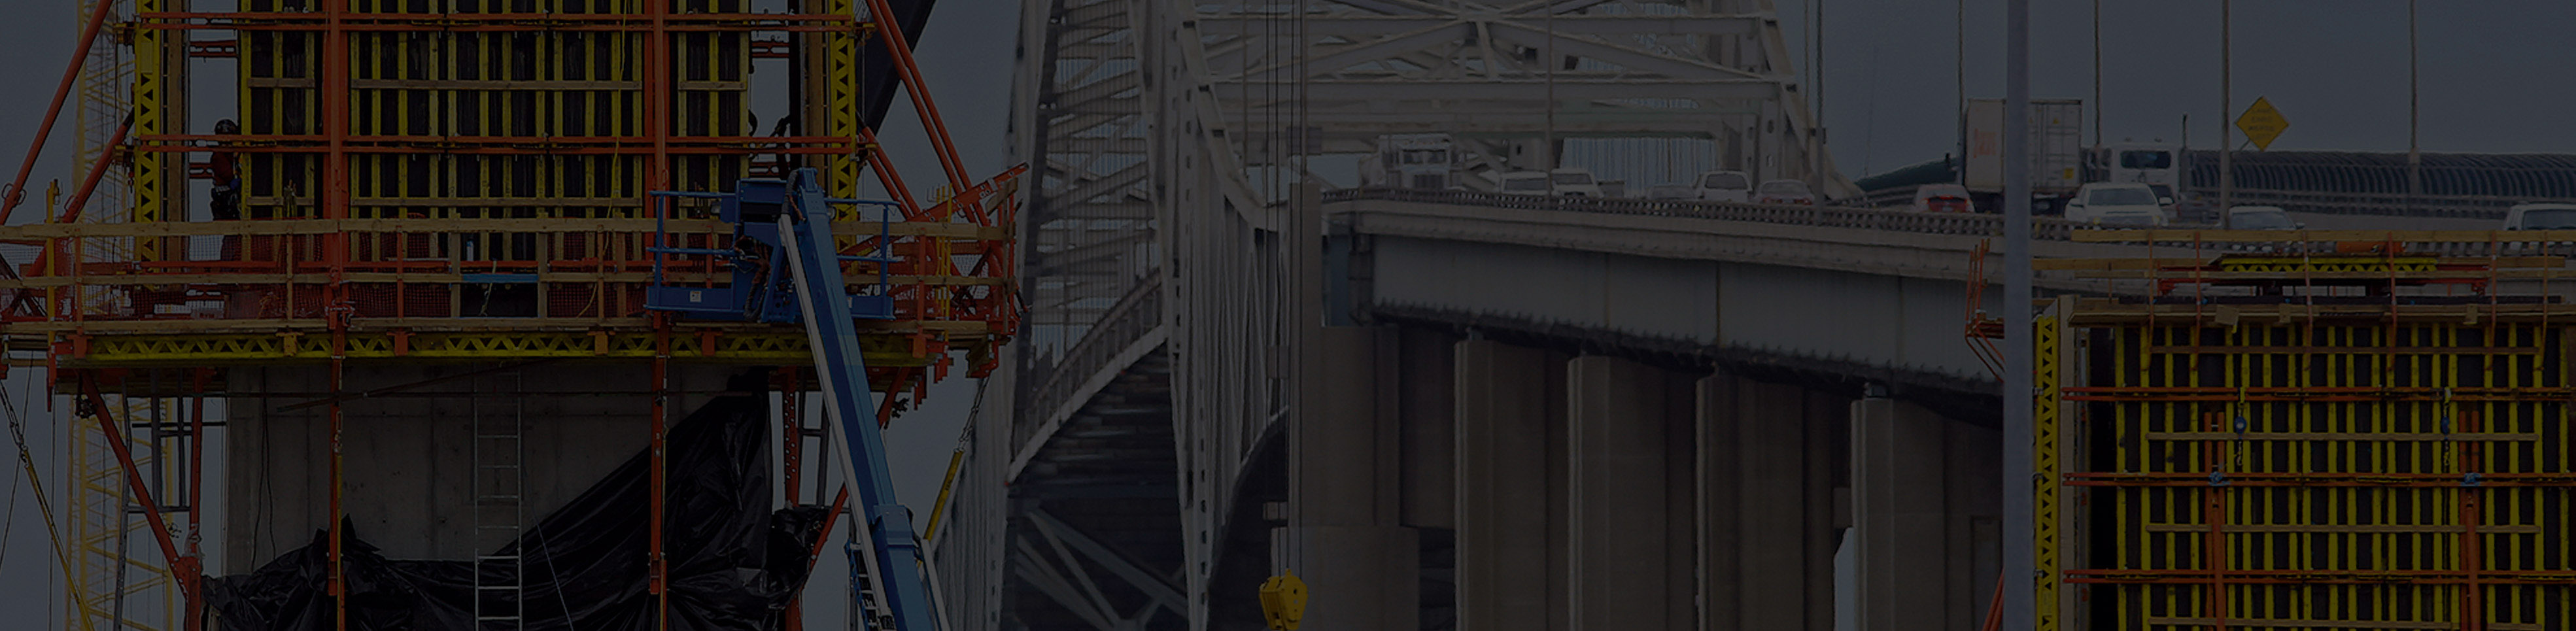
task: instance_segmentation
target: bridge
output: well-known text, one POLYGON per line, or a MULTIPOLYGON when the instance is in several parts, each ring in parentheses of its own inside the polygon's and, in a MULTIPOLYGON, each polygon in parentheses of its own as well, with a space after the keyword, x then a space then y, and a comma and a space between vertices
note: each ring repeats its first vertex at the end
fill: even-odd
MULTIPOLYGON (((1276 209, 1312 226, 1296 285, 1299 346, 1262 357, 1265 378, 1298 384, 1292 407, 1253 432, 1203 435, 1246 451, 1232 466, 1231 507, 1206 522, 1192 521, 1180 494, 1199 480, 1173 481, 1177 440, 1206 430, 1180 420, 1170 324, 1153 317, 1165 297, 1158 282, 1139 285, 1018 400, 1034 404, 1010 424, 1006 523, 1019 626, 1182 623, 1184 555, 1168 527, 1197 525, 1216 538, 1208 590, 1251 590, 1278 563, 1343 592, 1311 622, 1328 628, 1464 626, 1545 629, 1549 619, 1629 626, 1821 627, 1838 615, 1939 617, 1944 628, 1973 625, 1992 587, 1995 555, 1996 381, 1969 334, 1972 314, 1996 310, 1983 240, 2000 229, 1998 217, 1874 209, 1575 198, 1448 191, 1338 190, 1276 209), (1855 611, 1829 612, 1838 553, 1858 565, 1839 571, 1880 594, 1855 611), (1665 576, 1635 575, 1633 567, 1667 567, 1665 576)), ((2049 259, 2205 258, 2226 251, 2219 244, 2078 235, 2073 223, 2040 219, 2036 252, 2049 259)), ((2037 279, 2044 295, 2142 295, 2151 283, 2136 275, 2060 264, 2037 279)), ((2409 248, 2466 257, 2530 254, 2471 235, 2409 248)), ((2301 232, 2300 242, 2427 239, 2429 233, 2350 229, 2301 232)), ((1252 623, 1251 611, 1210 609, 1210 628, 1252 623)))
MULTIPOLYGON (((1299 4, 1043 0, 1023 12, 1010 137, 1042 179, 1021 226, 1027 335, 983 391, 955 493, 932 542, 944 598, 961 629, 1263 629, 1252 595, 1266 578, 1291 571, 1314 587, 1304 629, 1831 628, 1848 617, 1865 629, 1974 627, 1993 594, 2000 550, 1996 379, 1971 331, 2001 304, 1984 290, 1998 218, 1854 208, 1564 198, 1453 191, 1323 189, 1332 156, 1368 152, 1378 134, 1446 130, 1477 156, 1470 172, 1535 169, 1622 147, 1687 148, 1705 163, 1854 196, 1818 145, 1769 0, 1623 2, 1538 0, 1493 10, 1414 0, 1345 0, 1299 4)), ((2373 216, 2316 216, 2299 241, 2391 241, 2443 255, 2502 257, 2550 252, 2543 246, 2413 234, 2373 216)), ((2227 251, 2189 238, 2083 237, 2070 223, 2039 221, 2039 257, 2137 260, 2227 251)), ((2154 272, 2067 264, 2037 278, 2043 296, 2142 295, 2158 285, 2154 272)))

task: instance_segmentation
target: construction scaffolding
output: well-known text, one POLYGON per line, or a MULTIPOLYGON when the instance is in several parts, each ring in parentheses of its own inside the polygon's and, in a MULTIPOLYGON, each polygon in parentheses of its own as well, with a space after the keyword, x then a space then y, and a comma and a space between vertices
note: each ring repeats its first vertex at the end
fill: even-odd
MULTIPOLYGON (((77 185, 67 201, 44 203, 43 222, 0 227, 0 242, 38 250, 0 276, 0 322, 20 365, 47 368, 56 394, 71 397, 85 432, 69 439, 70 543, 80 556, 66 594, 73 628, 199 629, 204 622, 198 501, 210 398, 260 403, 292 398, 327 417, 329 515, 345 515, 347 407, 353 399, 395 397, 409 384, 356 393, 349 373, 403 366, 532 366, 534 361, 619 365, 650 377, 619 395, 635 401, 655 459, 651 586, 668 607, 660 530, 665 421, 677 411, 673 372, 687 366, 795 366, 811 363, 805 331, 793 323, 694 321, 643 308, 648 285, 723 286, 733 273, 718 257, 697 257, 657 270, 651 248, 728 249, 731 230, 702 205, 651 203, 653 190, 728 191, 738 179, 816 167, 831 198, 860 198, 865 177, 890 201, 879 214, 848 208, 834 230, 848 255, 843 270, 859 291, 892 300, 893 318, 858 322, 881 421, 917 403, 931 382, 959 373, 982 377, 1019 326, 1011 232, 1022 168, 978 180, 966 173, 911 58, 905 31, 919 31, 927 1, 785 0, 773 8, 745 0, 243 0, 230 12, 193 11, 177 0, 85 0, 76 88, 56 97, 75 100, 77 185), (896 85, 910 100, 940 161, 941 191, 916 198, 874 140, 896 85), (285 367, 316 371, 328 381, 290 392, 239 371, 285 367), (209 91, 234 100, 238 131, 187 110, 192 97, 209 91), (792 105, 766 134, 748 107, 755 94, 783 94, 792 105), (229 75, 189 71, 194 60, 231 60, 229 75), (238 194, 191 201, 197 181, 238 194), (787 71, 752 76, 763 62, 787 71)), ((471 501, 477 560, 512 562, 500 549, 544 508, 528 501, 525 465, 534 424, 509 398, 545 388, 476 386, 468 470, 455 484, 471 501)), ((789 504, 835 504, 832 485, 799 476, 801 455, 825 436, 786 409, 789 504)), ((475 600, 482 623, 515 626, 524 612, 475 600)), ((342 595, 340 520, 332 519, 330 595, 342 595)), ((815 383, 789 369, 775 386, 791 404, 815 383)), ((508 376, 473 376, 467 383, 507 383, 508 376)))
POLYGON ((2567 234, 2462 233, 2318 234, 2130 232, 2080 234, 2078 240, 2158 243, 2169 256, 2145 259, 2046 261, 2042 268, 2141 286, 2141 296, 2058 298, 2037 325, 2037 533, 2041 629, 2224 629, 2230 627, 2372 629, 2560 629, 2576 620, 2576 552, 2567 541, 2576 477, 2570 458, 2576 306, 2565 305, 2564 260, 2544 244, 2567 234))

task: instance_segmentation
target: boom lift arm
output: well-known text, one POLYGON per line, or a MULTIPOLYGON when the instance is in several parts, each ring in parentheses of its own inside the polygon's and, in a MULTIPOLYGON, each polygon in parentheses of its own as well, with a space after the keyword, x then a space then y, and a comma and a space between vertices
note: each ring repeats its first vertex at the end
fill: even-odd
MULTIPOLYGON (((892 319, 893 302, 882 290, 873 295, 848 295, 840 261, 853 260, 890 264, 888 240, 879 235, 880 256, 839 256, 831 230, 834 204, 887 204, 883 202, 829 199, 821 193, 814 168, 792 171, 785 180, 761 178, 740 180, 734 193, 655 193, 660 196, 719 199, 719 219, 735 226, 734 249, 650 248, 653 253, 719 256, 733 260, 735 284, 727 288, 663 286, 658 258, 656 284, 647 292, 647 307, 700 318, 768 322, 801 321, 806 331, 824 396, 827 418, 840 426, 838 452, 848 457, 845 484, 855 490, 875 565, 868 574, 883 607, 869 621, 871 627, 889 631, 937 631, 910 511, 898 503, 873 405, 855 319, 892 319)), ((852 602, 854 613, 871 610, 874 603, 852 602)))

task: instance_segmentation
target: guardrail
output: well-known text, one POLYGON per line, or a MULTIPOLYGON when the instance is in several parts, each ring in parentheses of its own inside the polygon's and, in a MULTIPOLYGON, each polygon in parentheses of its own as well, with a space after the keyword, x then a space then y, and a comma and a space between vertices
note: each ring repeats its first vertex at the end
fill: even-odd
POLYGON ((1121 352, 1144 337, 1161 323, 1160 270, 1149 270, 1141 281, 1115 304, 1051 366, 1044 383, 1032 392, 1031 402, 1013 424, 1012 445, 1023 445, 1050 419, 1046 418, 1070 400, 1077 389, 1101 370, 1114 368, 1108 365, 1121 352))
MULTIPOLYGON (((1478 192, 1370 188, 1327 191, 1325 201, 1376 200, 1471 205, 1519 209, 1698 218, 1719 220, 1966 236, 2000 236, 2003 225, 2001 216, 1987 214, 1914 212, 1888 209, 1667 200, 1571 197, 1478 192)), ((2065 240, 2079 224, 2055 218, 2034 218, 2034 239, 2065 240)))
MULTIPOLYGON (((1963 236, 2000 236, 2003 219, 1993 214, 1928 213, 1886 209, 1664 200, 1569 197, 1460 191, 1372 188, 1327 191, 1327 202, 1370 200, 1486 206, 1500 208, 1676 217, 1963 236)), ((2053 217, 2034 218, 2033 237, 2038 240, 2116 242, 2200 252, 2210 255, 2259 252, 2284 254, 2336 252, 2337 243, 2397 242, 2405 252, 2449 256, 2576 256, 2576 231, 2494 231, 2479 237, 2475 231, 2351 230, 2305 230, 2221 232, 2206 224, 2167 226, 2152 240, 2105 238, 2072 239, 2074 232, 2090 226, 2053 217), (2207 231, 2205 240, 2194 236, 2196 231, 2207 231)), ((2099 232, 2132 232, 2128 229, 2107 228, 2099 232)))
MULTIPOLYGON (((2230 194, 2230 201, 2237 206, 2254 205, 2278 206, 2294 212, 2501 220, 2512 204, 2529 202, 2565 202, 2570 200, 2460 195, 2433 196, 2429 195, 2408 196, 2401 193, 2353 193, 2252 189, 2235 189, 2230 194)), ((2188 192, 2215 203, 2219 193, 2215 187, 2192 187, 2188 192)))

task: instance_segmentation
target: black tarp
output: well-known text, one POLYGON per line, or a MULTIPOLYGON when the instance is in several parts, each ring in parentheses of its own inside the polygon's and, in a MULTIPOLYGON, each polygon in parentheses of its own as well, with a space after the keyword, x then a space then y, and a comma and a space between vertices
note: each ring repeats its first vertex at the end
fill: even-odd
MULTIPOLYGON (((665 542, 669 563, 671 620, 668 628, 677 631, 778 629, 784 605, 802 589, 810 565, 807 553, 826 510, 816 505, 771 511, 768 405, 762 396, 733 396, 717 398, 670 428, 665 542)), ((655 600, 648 590, 649 454, 639 452, 584 493, 546 516, 496 556, 519 555, 528 575, 523 592, 484 590, 484 616, 509 615, 522 592, 525 630, 650 631, 655 600)), ((343 522, 344 554, 350 592, 349 628, 370 631, 473 631, 474 570, 482 572, 486 585, 509 585, 515 569, 512 560, 436 561, 386 559, 343 522)), ((224 631, 325 631, 333 629, 334 601, 327 595, 327 530, 250 574, 206 579, 207 605, 224 631)), ((763 375, 737 376, 731 392, 765 391, 763 375)), ((484 629, 523 628, 509 621, 487 621, 484 629)))
MULTIPOLYGON (((861 120, 869 129, 881 129, 900 86, 900 78, 895 70, 895 62, 882 43, 872 39, 863 43, 856 60, 859 66, 855 74, 862 84, 861 120)), ((888 8, 912 49, 916 51, 934 5, 935 0, 887 0, 888 8)), ((866 1, 860 0, 859 5, 864 9, 866 1)))

